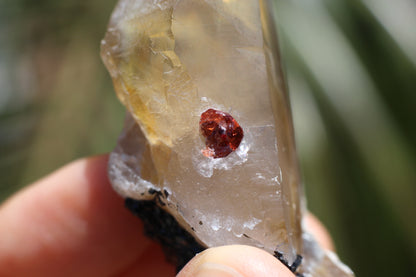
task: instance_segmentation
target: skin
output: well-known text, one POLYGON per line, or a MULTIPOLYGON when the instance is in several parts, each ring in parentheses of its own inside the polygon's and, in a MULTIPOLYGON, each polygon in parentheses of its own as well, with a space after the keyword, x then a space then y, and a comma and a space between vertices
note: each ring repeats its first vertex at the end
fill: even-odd
MULTIPOLYGON (((125 209, 123 201, 112 189, 106 174, 108 155, 103 155, 75 161, 20 191, 0 206, 0 276, 151 276, 175 276, 175 268, 166 262, 160 246, 143 235, 142 222, 125 209)), ((247 246, 233 245, 209 249, 196 256, 178 275, 178 277, 203 276, 269 276, 294 277, 292 273, 275 258, 262 250, 247 246)), ((306 225, 324 247, 332 249, 332 243, 325 229, 315 217, 308 215, 306 225)))

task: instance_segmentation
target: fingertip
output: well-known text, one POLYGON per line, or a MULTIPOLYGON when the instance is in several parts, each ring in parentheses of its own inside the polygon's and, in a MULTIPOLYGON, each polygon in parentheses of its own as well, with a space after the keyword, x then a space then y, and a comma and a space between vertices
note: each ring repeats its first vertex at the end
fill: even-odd
POLYGON ((268 277, 272 276, 287 277, 292 277, 294 276, 287 267, 286 267, 274 257, 268 253, 255 247, 239 245, 231 245, 207 249, 195 257, 189 262, 177 276, 178 277, 191 277, 189 276, 200 277, 212 276, 221 277, 268 277))
POLYGON ((126 210, 122 199, 113 191, 107 176, 108 155, 101 155, 75 161, 30 186, 18 193, 1 206, 0 213, 0 276, 27 276, 31 271, 31 276, 89 276, 109 274, 117 272, 126 266, 132 264, 148 245, 149 241, 142 233, 142 223, 126 210))
POLYGON ((335 247, 332 239, 324 225, 313 215, 313 214, 309 213, 305 216, 304 222, 306 230, 312 234, 320 245, 325 249, 333 251, 335 251, 335 247))

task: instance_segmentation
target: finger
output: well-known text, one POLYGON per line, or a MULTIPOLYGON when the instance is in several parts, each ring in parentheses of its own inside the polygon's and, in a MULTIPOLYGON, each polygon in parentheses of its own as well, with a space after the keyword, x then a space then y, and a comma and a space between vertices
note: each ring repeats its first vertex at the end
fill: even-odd
POLYGON ((333 251, 335 250, 334 244, 327 230, 324 226, 315 216, 310 213, 308 213, 305 217, 304 221, 306 230, 312 234, 315 238, 322 248, 333 251))
MULTIPOLYGON (((19 193, 0 207, 0 276, 113 276, 127 268, 138 261, 149 247, 156 249, 159 247, 142 235, 142 224, 124 208, 123 199, 114 193, 107 178, 107 155, 93 158, 80 160, 69 165, 38 182, 19 193)), ((164 259, 159 251, 157 258, 163 263, 164 259)), ((172 266, 170 274, 173 275, 174 270, 172 266)))
POLYGON ((120 277, 162 277, 171 277, 175 276, 175 270, 173 266, 165 261, 165 259, 161 260, 161 257, 165 257, 160 247, 153 245, 148 246, 142 255, 124 272, 115 276, 120 277))
POLYGON ((215 248, 211 248, 194 257, 176 277, 210 277, 214 276, 219 277, 269 277, 273 276, 286 277, 294 277, 290 270, 286 267, 274 257, 268 253, 260 249, 248 246, 236 245, 229 246, 224 246, 215 248))

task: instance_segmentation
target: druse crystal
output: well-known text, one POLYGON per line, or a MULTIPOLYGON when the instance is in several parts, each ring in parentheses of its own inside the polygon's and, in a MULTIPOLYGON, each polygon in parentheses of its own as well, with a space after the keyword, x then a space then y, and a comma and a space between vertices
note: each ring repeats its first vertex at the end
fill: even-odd
POLYGON ((201 133, 206 139, 206 148, 201 152, 207 157, 222 158, 227 156, 238 148, 244 135, 243 130, 234 118, 230 114, 212 109, 209 109, 203 113, 202 113, 200 121, 200 129, 201 133))
POLYGON ((111 75, 118 97, 128 110, 124 128, 116 148, 110 156, 109 175, 115 190, 129 201, 154 201, 161 209, 170 214, 183 229, 203 248, 229 244, 244 244, 256 246, 278 256, 289 264, 298 263, 302 255, 303 260, 297 272, 309 276, 352 276, 351 272, 337 260, 336 256, 320 249, 310 235, 301 231, 302 194, 298 173, 291 118, 281 70, 274 24, 269 0, 120 0, 115 9, 102 45, 101 55, 111 75), (245 130, 230 144, 231 155, 217 154, 218 138, 201 139, 200 126, 201 114, 210 110, 223 111, 223 116, 232 115, 234 128, 241 126, 245 130), (219 158, 208 158, 200 152, 207 147, 213 151, 219 158))

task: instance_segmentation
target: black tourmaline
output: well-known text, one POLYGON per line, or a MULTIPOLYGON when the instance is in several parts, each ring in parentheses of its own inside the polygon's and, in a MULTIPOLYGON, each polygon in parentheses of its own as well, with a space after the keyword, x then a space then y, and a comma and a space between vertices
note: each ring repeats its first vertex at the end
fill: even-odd
POLYGON ((183 229, 171 215, 159 207, 157 205, 154 201, 140 201, 128 198, 125 201, 125 206, 143 221, 145 230, 145 234, 161 244, 166 256, 169 261, 177 266, 177 270, 178 272, 184 267, 186 263, 194 257, 198 253, 206 249, 198 243, 187 231, 183 229))

